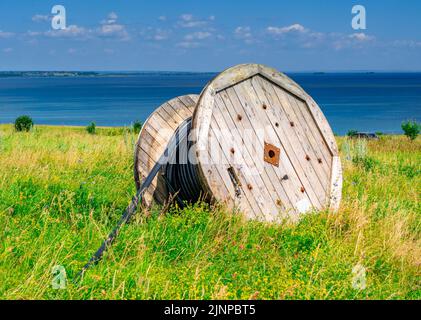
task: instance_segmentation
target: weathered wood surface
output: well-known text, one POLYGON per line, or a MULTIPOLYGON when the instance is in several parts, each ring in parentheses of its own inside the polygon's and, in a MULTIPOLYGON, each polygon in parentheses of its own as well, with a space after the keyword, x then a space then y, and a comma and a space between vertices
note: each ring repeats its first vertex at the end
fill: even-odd
MULTIPOLYGON (((153 167, 165 150, 168 143, 180 124, 186 119, 192 116, 199 96, 195 95, 189 95, 175 98, 165 103, 152 113, 143 126, 138 138, 135 149, 134 166, 134 173, 136 186, 139 190, 142 181, 147 177, 153 167)), ((144 204, 150 206, 154 200, 159 204, 164 204, 168 199, 168 191, 162 176, 158 174, 144 196, 144 204)))
POLYGON ((298 85, 286 76, 273 69, 254 64, 235 66, 222 73, 209 83, 200 96, 193 118, 193 127, 200 178, 205 191, 216 199, 237 207, 251 219, 274 221, 286 215, 296 220, 301 213, 314 209, 337 208, 340 200, 342 178, 339 158, 335 139, 331 129, 320 109, 311 97, 298 85), (278 166, 264 161, 264 144, 270 144, 280 150, 278 166), (236 185, 232 178, 232 168, 240 184, 236 185), (242 192, 236 194, 236 188, 240 188, 242 192))

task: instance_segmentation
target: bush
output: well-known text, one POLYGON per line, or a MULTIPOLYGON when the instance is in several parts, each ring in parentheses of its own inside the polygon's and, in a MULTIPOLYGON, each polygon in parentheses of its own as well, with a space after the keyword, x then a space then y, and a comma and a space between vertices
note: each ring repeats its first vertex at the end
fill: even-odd
POLYGON ((139 133, 142 127, 142 123, 139 121, 137 120, 133 123, 132 128, 133 126, 133 131, 137 134, 139 133))
POLYGON ((91 122, 86 128, 86 131, 90 134, 95 134, 96 132, 96 126, 95 122, 91 122))
POLYGON ((27 132, 34 126, 32 118, 26 115, 21 115, 23 116, 19 116, 15 121, 15 129, 20 132, 23 131, 27 131, 27 132))
POLYGON ((353 137, 357 135, 358 133, 358 131, 356 130, 349 130, 347 134, 348 137, 353 137))
POLYGON ((407 121, 402 123, 402 129, 407 137, 412 140, 415 140, 417 137, 419 133, 420 129, 420 125, 414 120, 413 121, 409 120, 407 121))

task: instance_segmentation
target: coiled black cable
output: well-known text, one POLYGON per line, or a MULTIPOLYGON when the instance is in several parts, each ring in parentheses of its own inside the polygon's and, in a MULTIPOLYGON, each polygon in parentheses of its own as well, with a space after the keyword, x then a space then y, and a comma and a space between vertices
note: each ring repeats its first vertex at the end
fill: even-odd
POLYGON ((191 118, 182 123, 175 133, 177 143, 175 148, 169 156, 167 163, 163 170, 163 174, 171 193, 176 193, 180 204, 184 204, 187 202, 197 202, 202 194, 202 188, 198 176, 198 168, 194 158, 192 159, 194 153, 192 153, 193 143, 189 138, 192 125, 192 120, 191 118))

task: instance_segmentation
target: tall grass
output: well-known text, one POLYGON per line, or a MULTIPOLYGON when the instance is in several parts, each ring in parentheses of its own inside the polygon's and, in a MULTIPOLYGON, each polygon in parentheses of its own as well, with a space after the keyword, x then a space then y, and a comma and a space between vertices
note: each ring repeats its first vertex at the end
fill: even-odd
POLYGON ((421 139, 411 142, 404 137, 386 136, 361 146, 344 138, 337 138, 343 155, 344 177, 343 202, 337 215, 323 212, 306 216, 296 225, 285 223, 281 225, 245 221, 239 216, 234 216, 221 207, 210 207, 203 203, 192 205, 183 210, 173 207, 167 213, 155 208, 139 213, 131 224, 124 227, 113 247, 107 252, 102 262, 87 273, 79 286, 68 282, 65 290, 52 289, 52 270, 55 265, 65 266, 68 279, 72 279, 114 225, 135 192, 132 173, 134 133, 125 129, 97 129, 97 135, 90 135, 82 128, 36 126, 30 133, 16 133, 10 125, 1 125, 0 133, 0 299, 310 299, 420 299, 421 229, 420 223, 421 157, 421 139), (353 288, 353 267, 360 263, 366 270, 367 285, 365 290, 353 288))

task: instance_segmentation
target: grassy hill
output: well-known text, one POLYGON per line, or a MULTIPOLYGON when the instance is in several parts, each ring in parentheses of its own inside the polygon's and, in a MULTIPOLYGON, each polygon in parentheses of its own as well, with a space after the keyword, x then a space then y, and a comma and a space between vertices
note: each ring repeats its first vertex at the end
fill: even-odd
POLYGON ((140 213, 130 225, 124 227, 116 242, 99 265, 88 271, 80 285, 76 286, 69 281, 65 290, 52 289, 52 268, 57 264, 65 267, 68 279, 72 279, 110 231, 135 192, 132 170, 135 135, 124 129, 99 128, 96 135, 88 135, 83 128, 38 126, 30 133, 15 133, 11 125, 0 125, 0 299, 305 299, 421 299, 420 277, 421 263, 421 209, 420 204, 421 178, 421 139, 411 142, 403 136, 384 136, 380 140, 364 143, 337 138, 342 151, 344 171, 343 201, 338 214, 319 213, 308 215, 297 225, 286 223, 279 225, 243 221, 240 216, 233 216, 222 208, 198 204, 183 210, 174 208, 162 213, 160 207, 140 213), (355 289, 353 269, 358 264, 366 269, 366 290, 355 289))

